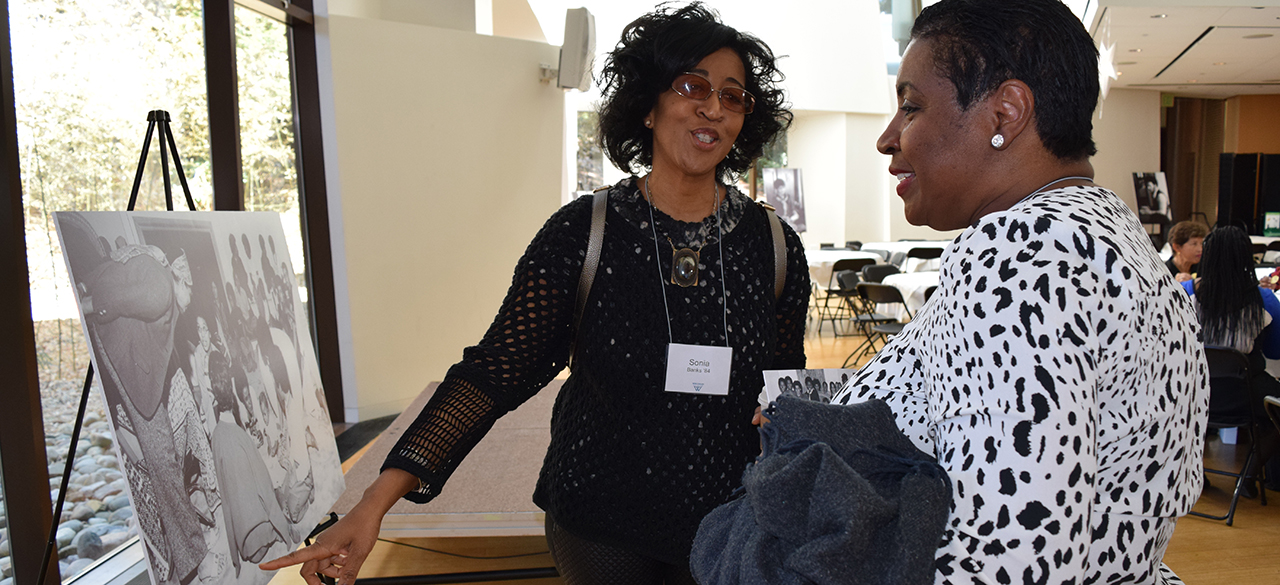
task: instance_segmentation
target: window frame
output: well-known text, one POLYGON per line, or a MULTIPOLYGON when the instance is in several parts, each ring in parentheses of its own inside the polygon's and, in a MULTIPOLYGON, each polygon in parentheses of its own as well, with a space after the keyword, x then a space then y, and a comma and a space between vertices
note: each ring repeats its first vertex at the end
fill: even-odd
MULTIPOLYGON (((321 121, 319 76, 312 0, 207 0, 203 5, 210 140, 215 211, 244 209, 239 132, 239 112, 235 49, 235 7, 239 5, 284 22, 288 27, 298 185, 309 294, 309 315, 331 421, 341 423, 344 411, 321 121)), ((6 511, 14 580, 17 585, 36 585, 53 515, 48 483, 30 478, 46 478, 48 470, 28 278, 0 278, 0 319, 0 343, 0 373, 4 373, 5 423, 0 425, 0 472, 6 511)), ((0 274, 28 274, 11 47, 9 0, 0 0, 0 202, 0 274)), ((56 558, 51 559, 44 585, 61 584, 56 558)))

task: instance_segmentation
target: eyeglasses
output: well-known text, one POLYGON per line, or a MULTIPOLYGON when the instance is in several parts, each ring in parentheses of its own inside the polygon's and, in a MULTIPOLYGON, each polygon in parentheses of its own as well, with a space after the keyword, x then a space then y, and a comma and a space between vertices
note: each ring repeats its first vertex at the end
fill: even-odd
POLYGON ((717 93, 722 107, 728 110, 743 114, 749 114, 753 112, 755 99, 752 94, 739 87, 727 87, 716 90, 708 79, 695 73, 684 73, 677 76, 672 83, 672 89, 678 94, 687 98, 702 101, 708 99, 713 92, 717 93))

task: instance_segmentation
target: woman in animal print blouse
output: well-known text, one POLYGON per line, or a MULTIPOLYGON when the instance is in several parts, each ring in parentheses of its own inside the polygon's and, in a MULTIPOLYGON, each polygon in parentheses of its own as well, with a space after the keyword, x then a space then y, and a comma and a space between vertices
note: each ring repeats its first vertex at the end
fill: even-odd
POLYGON ((1201 462, 1208 396, 1206 369, 1192 304, 1154 252, 1134 213, 1112 192, 1093 184, 1091 118, 1099 90, 1097 52, 1079 20, 1057 0, 944 0, 924 10, 916 22, 896 80, 900 107, 877 144, 889 156, 908 221, 940 230, 966 229, 943 253, 938 291, 912 322, 845 386, 835 403, 882 399, 892 407, 902 431, 946 468, 954 485, 952 509, 936 559, 937 583, 1163 583, 1167 578, 1161 560, 1178 518, 1188 511, 1201 491, 1201 462))

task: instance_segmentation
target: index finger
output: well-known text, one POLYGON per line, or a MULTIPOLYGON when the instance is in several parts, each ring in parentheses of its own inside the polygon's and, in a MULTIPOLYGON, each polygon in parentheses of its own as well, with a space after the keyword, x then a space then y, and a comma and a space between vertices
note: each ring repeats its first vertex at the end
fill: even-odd
POLYGON ((310 561, 323 559, 334 554, 318 543, 313 545, 297 550, 275 559, 261 563, 258 565, 261 570, 273 570, 310 561))

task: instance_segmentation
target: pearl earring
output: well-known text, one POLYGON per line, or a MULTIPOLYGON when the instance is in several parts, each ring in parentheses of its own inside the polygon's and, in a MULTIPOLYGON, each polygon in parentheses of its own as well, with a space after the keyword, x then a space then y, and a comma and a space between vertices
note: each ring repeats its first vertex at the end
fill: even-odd
POLYGON ((1004 144, 1005 140, 1002 134, 995 134, 991 139, 991 143, 992 147, 997 149, 1001 148, 1004 144))
POLYGON ((648 128, 652 128, 652 121, 648 119, 647 118, 644 122, 645 127, 648 128))

